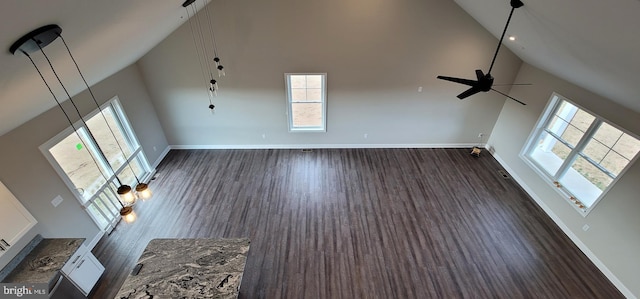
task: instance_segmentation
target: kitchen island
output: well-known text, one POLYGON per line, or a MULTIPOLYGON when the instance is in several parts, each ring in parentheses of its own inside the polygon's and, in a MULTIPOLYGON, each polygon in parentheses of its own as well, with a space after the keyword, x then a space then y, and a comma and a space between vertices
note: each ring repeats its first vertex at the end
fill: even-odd
POLYGON ((9 275, 0 279, 4 283, 47 283, 50 291, 61 276, 60 270, 65 264, 84 242, 85 238, 48 239, 44 239, 38 235, 14 260, 15 264, 11 263, 1 271, 6 271, 9 275))
POLYGON ((142 265, 138 273, 133 273, 129 275, 115 298, 237 298, 250 244, 249 239, 152 239, 137 262, 142 265))

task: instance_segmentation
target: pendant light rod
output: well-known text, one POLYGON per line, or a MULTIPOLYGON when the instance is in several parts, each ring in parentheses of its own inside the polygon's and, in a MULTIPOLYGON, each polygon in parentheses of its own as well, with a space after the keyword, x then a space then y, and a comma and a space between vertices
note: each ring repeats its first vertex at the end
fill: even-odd
MULTIPOLYGON (((185 8, 187 11, 190 27, 192 31, 192 36, 194 40, 194 43, 197 49, 199 48, 197 41, 199 40, 200 44, 202 47, 202 58, 200 61, 201 66, 203 69, 203 73, 208 72, 210 76, 214 76, 210 65, 209 60, 208 54, 206 50, 206 46, 203 29, 200 19, 196 17, 198 10, 197 5, 197 1, 192 1, 189 6, 185 8), (191 15, 189 15, 189 9, 191 9, 191 15), (195 28, 198 30, 194 30, 194 26, 193 23, 195 23, 195 28), (203 65, 206 66, 206 71, 203 66, 203 65), (195 19, 195 21, 192 20, 195 19)), ((204 76, 206 80, 206 75, 204 75, 204 76)), ((200 56, 197 57, 200 59, 200 56)))
POLYGON ((205 11, 200 13, 203 14, 206 20, 202 20, 196 16, 198 12, 198 7, 197 0, 185 0, 182 5, 186 11, 197 57, 205 83, 208 87, 209 108, 213 114, 215 107, 213 104, 213 99, 217 94, 218 87, 217 80, 214 79, 214 72, 217 72, 218 77, 224 77, 226 73, 219 57, 215 33, 212 21, 212 14, 210 11, 210 5, 204 0, 201 10, 205 11), (213 59, 211 59, 211 54, 207 50, 209 43, 213 54, 213 59), (205 36, 210 36, 208 43, 205 36), (190 7, 193 15, 190 15, 189 9, 190 7), (208 23, 208 32, 205 32, 207 25, 208 23), (207 79, 207 71, 210 78, 211 79, 207 79))
POLYGON ((213 76, 213 72, 211 66, 211 62, 212 58, 209 57, 209 53, 208 53, 205 39, 204 34, 204 27, 201 22, 200 18, 196 16, 198 9, 198 4, 199 3, 195 2, 192 7, 193 15, 194 18, 198 28, 199 28, 198 33, 203 50, 203 52, 205 64, 209 73, 212 78, 213 76))
MULTIPOLYGON (((24 50, 20 50, 29 60, 32 64, 40 76, 42 80, 54 99, 60 109, 69 123, 71 127, 76 135, 85 148, 88 148, 85 142, 78 132, 65 109, 63 108, 61 103, 45 79, 42 73, 35 63, 31 56, 26 52, 24 50)), ((100 174, 105 180, 107 183, 109 180, 100 167, 97 161, 93 155, 89 154, 97 169, 100 174)), ((124 208, 123 202, 118 201, 119 204, 124 208)))
MULTIPOLYGON (((193 16, 190 15, 188 6, 194 3, 196 0, 187 0, 182 5, 185 9, 187 13, 188 20, 194 45, 196 52, 196 56, 200 65, 201 71, 202 76, 204 81, 208 83, 206 72, 204 64, 206 64, 206 57, 204 62, 202 61, 203 59, 200 54, 200 48, 197 43, 196 35, 192 19, 192 17, 195 17, 196 12, 194 11, 193 16)), ((215 107, 213 104, 213 92, 211 89, 207 89, 207 95, 210 103, 209 107, 213 112, 213 107, 215 107)), ((206 52, 206 50, 203 46, 202 52, 206 52)), ((213 77, 211 70, 210 72, 211 77, 213 77)))
POLYGON ((111 166, 107 158, 102 149, 95 138, 89 127, 82 116, 75 102, 61 80, 58 74, 53 66, 51 61, 48 56, 44 51, 42 47, 38 43, 38 47, 48 63, 54 75, 61 86, 65 94, 66 94, 79 117, 81 122, 87 129, 87 133, 92 142, 95 144, 98 149, 98 152, 101 156, 108 163, 106 163, 116 179, 120 185, 123 185, 119 178, 111 166))
MULTIPOLYGON (((136 194, 135 196, 130 186, 126 185, 123 185, 113 169, 109 160, 105 156, 104 152, 100 149, 100 151, 117 179, 120 185, 117 190, 118 195, 125 201, 130 202, 132 205, 135 200, 136 195, 142 200, 151 198, 152 193, 147 184, 141 182, 131 164, 121 144, 115 134, 106 116, 102 110, 92 90, 81 71, 78 64, 64 38, 59 32, 58 34, 64 45, 81 78, 90 94, 91 98, 96 106, 117 146, 127 166, 133 175, 137 183, 135 187, 136 194)), ((97 142, 94 137, 94 141, 97 146, 97 142)))
POLYGON ((214 29, 212 22, 212 13, 210 13, 209 7, 211 4, 207 5, 204 6, 204 7, 209 25, 209 27, 211 34, 211 40, 214 53, 214 56, 216 57, 220 56, 218 54, 217 46, 214 29))
MULTIPOLYGON (((131 166, 123 149, 114 132, 105 115, 100 107, 92 90, 81 71, 78 64, 75 59, 70 50, 63 36, 60 33, 58 34, 78 72, 88 90, 90 95, 98 110, 104 120, 107 127, 116 142, 117 146, 129 168, 133 174, 135 178, 137 183, 140 184, 140 181, 135 172, 131 166)), ((109 163, 108 159, 106 163, 109 163)))

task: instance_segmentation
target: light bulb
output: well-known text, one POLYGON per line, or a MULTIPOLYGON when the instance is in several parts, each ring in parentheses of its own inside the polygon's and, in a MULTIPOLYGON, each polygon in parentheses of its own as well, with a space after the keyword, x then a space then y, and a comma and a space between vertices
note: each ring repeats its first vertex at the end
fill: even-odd
POLYGON ((220 63, 220 58, 216 56, 217 57, 213 57, 215 58, 213 59, 216 64, 217 67, 220 63))
POLYGON ((221 65, 218 65, 217 68, 218 69, 218 73, 219 77, 226 76, 224 69, 225 68, 221 65))

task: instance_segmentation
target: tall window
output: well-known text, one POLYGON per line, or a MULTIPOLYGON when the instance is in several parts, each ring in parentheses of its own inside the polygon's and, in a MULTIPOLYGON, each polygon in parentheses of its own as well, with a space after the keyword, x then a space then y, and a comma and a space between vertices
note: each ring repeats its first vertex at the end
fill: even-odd
POLYGON ((560 190, 574 206, 585 214, 589 212, 631 164, 637 159, 640 148, 640 140, 616 127, 605 120, 580 108, 558 95, 554 94, 549 105, 525 151, 525 158, 560 190))
POLYGON ((286 73, 285 80, 287 91, 288 113, 288 119, 289 131, 309 131, 326 132, 326 73, 302 74, 286 73))
POLYGON ((115 178, 116 174, 123 183, 134 187, 137 182, 135 176, 144 181, 151 173, 150 167, 118 101, 114 98, 84 119, 98 144, 92 142, 87 129, 81 121, 74 124, 75 130, 68 128, 41 146, 40 149, 75 195, 81 204, 94 221, 102 230, 110 231, 119 218, 120 205, 115 191, 118 185, 115 178), (99 149, 103 152, 104 156, 99 154, 99 149))

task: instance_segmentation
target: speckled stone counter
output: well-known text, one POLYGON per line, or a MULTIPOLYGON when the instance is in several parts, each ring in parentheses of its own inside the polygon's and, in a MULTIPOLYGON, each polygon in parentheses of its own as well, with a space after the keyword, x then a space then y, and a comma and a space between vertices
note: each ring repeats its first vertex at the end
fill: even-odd
POLYGON ((47 283, 51 286, 55 283, 60 274, 59 272, 62 267, 83 243, 85 238, 56 238, 54 239, 42 239, 24 258, 11 272, 3 281, 5 283, 47 283))
POLYGON ((129 275, 116 297, 121 298, 237 298, 240 284, 250 244, 249 239, 153 239, 148 244, 138 262, 144 264, 137 276, 129 275))

